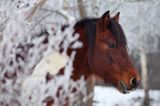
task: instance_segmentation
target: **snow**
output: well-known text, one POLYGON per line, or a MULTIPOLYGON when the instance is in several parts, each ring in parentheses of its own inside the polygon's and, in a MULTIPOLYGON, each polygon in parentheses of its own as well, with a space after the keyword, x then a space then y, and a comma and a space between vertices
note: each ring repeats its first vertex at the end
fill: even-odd
POLYGON ((63 67, 64 67, 67 62, 67 57, 66 57, 62 55, 58 52, 55 52, 51 53, 47 56, 42 59, 36 66, 33 72, 32 76, 34 77, 39 76, 43 76, 45 77, 48 72, 53 75, 57 74, 58 73, 58 69, 59 70, 63 67))
MULTIPOLYGON (((76 93, 81 92, 85 95, 85 83, 83 78, 77 82, 73 82, 69 78, 73 69, 72 62, 74 58, 75 52, 73 54, 70 58, 68 65, 65 69, 65 77, 60 75, 59 79, 51 80, 51 82, 46 84, 45 80, 41 80, 41 78, 34 78, 29 79, 30 85, 26 87, 24 92, 22 87, 22 89, 20 89, 22 85, 25 78, 30 78, 33 71, 33 67, 39 62, 42 57, 48 56, 49 51, 58 51, 63 48, 65 50, 61 53, 65 55, 68 48, 70 46, 75 49, 82 47, 83 44, 77 40, 79 36, 78 35, 72 36, 73 30, 73 23, 67 31, 61 32, 60 28, 62 24, 66 23, 70 23, 80 18, 78 8, 75 0, 69 0, 69 2, 62 0, 48 0, 44 6, 37 11, 32 18, 31 22, 26 20, 32 9, 36 5, 36 1, 41 1, 39 0, 1 0, 0 3, 0 46, 0 54, 0 106, 1 104, 17 106, 17 104, 24 106, 41 106, 44 99, 49 96, 54 96, 58 88, 58 86, 63 84, 63 91, 65 94, 61 94, 59 98, 58 97, 56 101, 60 106, 59 102, 63 102, 63 99, 69 95, 71 102, 78 101, 77 96, 71 92, 74 87, 80 90, 76 93), (49 33, 48 45, 42 45, 42 41, 44 40, 44 37, 37 38, 33 37, 36 33, 39 34, 42 29, 46 29, 49 33), (16 73, 16 76, 11 79, 5 78, 5 73, 16 73), (20 58, 18 58, 19 63, 17 63, 15 58, 17 53, 25 57, 24 61, 20 58), (34 44, 34 47, 30 48, 27 47, 27 51, 22 49, 27 46, 27 44, 34 44), (14 64, 11 66, 9 65, 12 60, 14 64), (21 43, 22 48, 17 48, 21 43), (32 94, 32 99, 27 98, 32 94), (18 68, 20 65, 21 69, 18 68), (63 44, 60 46, 61 42, 63 44), (65 37, 67 34, 67 38, 65 37)), ((86 6, 87 16, 92 17, 98 17, 102 15, 106 10, 111 10, 111 13, 121 12, 120 22, 125 30, 129 45, 130 50, 133 50, 140 46, 145 44, 147 50, 154 51, 159 43, 157 37, 159 37, 159 23, 160 18, 159 11, 159 2, 156 0, 151 1, 156 1, 155 3, 147 2, 122 2, 125 0, 120 0, 120 3, 114 1, 110 3, 106 0, 105 1, 101 0, 96 0, 88 1, 84 0, 84 5, 86 6), (142 35, 139 34, 139 30, 142 30, 142 35), (148 49, 148 44, 152 44, 148 49), (141 19, 145 22, 140 23, 141 19)), ((113 88, 101 87, 95 87, 95 106, 131 106, 129 105, 137 106, 141 106, 143 99, 143 90, 137 90, 129 94, 121 94, 113 88)), ((160 103, 160 92, 155 90, 150 92, 152 106, 158 106, 160 103)), ((40 72, 41 75, 46 75, 42 72, 40 72)), ((42 70, 40 66, 38 69, 41 69, 42 70)), ((40 65, 44 63, 38 64, 40 65)), ((33 74, 35 74, 35 70, 33 74)))
MULTIPOLYGON (((105 87, 97 86, 94 89, 94 106, 141 106, 143 102, 144 91, 142 89, 138 89, 128 94, 122 94, 117 90, 113 88, 109 87, 105 87)), ((159 106, 160 102, 160 91, 158 90, 151 90, 149 93, 150 97, 150 101, 152 105, 150 106, 159 106)))

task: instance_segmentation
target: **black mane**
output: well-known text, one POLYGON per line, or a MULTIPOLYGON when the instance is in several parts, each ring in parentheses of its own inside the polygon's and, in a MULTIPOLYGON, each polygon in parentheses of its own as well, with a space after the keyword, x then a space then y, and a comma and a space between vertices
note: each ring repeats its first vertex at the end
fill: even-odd
POLYGON ((113 35, 116 40, 117 46, 122 45, 128 46, 127 45, 127 41, 124 33, 119 23, 118 24, 115 20, 111 19, 109 23, 108 29, 109 28, 113 35))
MULTIPOLYGON (((86 18, 84 19, 83 19, 79 21, 75 24, 74 28, 82 26, 83 27, 85 27, 86 33, 87 39, 88 37, 89 49, 92 51, 94 48, 95 41, 96 35, 96 20, 97 22, 98 18, 86 18)), ((111 19, 109 23, 108 27, 116 40, 117 46, 122 45, 128 46, 127 45, 127 41, 124 33, 119 23, 118 24, 115 20, 111 19)))
POLYGON ((99 18, 84 18, 76 22, 76 25, 75 23, 74 27, 79 26, 85 26, 87 23, 94 22, 99 18))
POLYGON ((81 20, 76 23, 74 27, 75 29, 78 25, 79 26, 85 27, 86 34, 89 46, 89 51, 92 52, 93 52, 95 42, 96 36, 96 22, 97 18, 85 18, 81 20))

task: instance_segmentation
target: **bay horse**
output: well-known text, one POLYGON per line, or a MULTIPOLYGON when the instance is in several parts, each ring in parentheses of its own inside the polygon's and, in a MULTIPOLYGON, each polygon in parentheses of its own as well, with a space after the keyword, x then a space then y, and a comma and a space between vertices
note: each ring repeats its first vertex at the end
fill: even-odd
POLYGON ((75 56, 74 65, 73 76, 71 77, 75 80, 79 79, 82 75, 84 75, 86 80, 90 75, 95 75, 103 79, 106 84, 110 83, 111 84, 117 88, 121 93, 127 93, 131 90, 137 88, 138 85, 140 80, 140 77, 132 63, 128 53, 127 46, 127 41, 125 35, 121 26, 119 23, 119 17, 120 13, 117 13, 114 17, 110 17, 109 11, 107 11, 99 18, 91 18, 83 19, 75 24, 75 33, 79 33, 80 37, 79 40, 83 42, 83 47, 77 50, 77 55, 75 56))
MULTIPOLYGON (((77 22, 74 26, 75 33, 78 33, 80 37, 77 39, 83 43, 83 47, 75 50, 78 52, 76 53, 75 58, 73 62, 73 73, 71 77, 74 81, 79 80, 81 76, 85 76, 84 77, 86 81, 90 76, 94 75, 98 78, 99 78, 103 79, 106 84, 111 84, 119 90, 120 92, 125 94, 130 92, 131 91, 136 89, 140 81, 140 77, 132 63, 128 53, 127 45, 127 41, 125 35, 121 26, 119 23, 119 17, 120 13, 117 13, 114 17, 110 17, 110 15, 109 11, 107 11, 99 18, 86 18, 81 20, 77 22)), ((63 74, 66 59, 65 59, 61 56, 59 54, 55 53, 42 60, 36 67, 33 73, 33 76, 37 74, 41 73, 41 75, 46 76, 47 72, 42 72, 47 70, 51 74, 57 75, 62 74, 63 74), (61 64, 62 65, 55 66, 59 68, 54 68, 56 62, 51 60, 57 57, 61 58, 63 59, 61 64), (47 64, 48 59, 49 60, 51 61, 48 66, 42 68, 42 64, 47 64), (55 72, 48 70, 59 70, 55 72), (48 68, 50 64, 51 69, 48 69, 48 68)), ((67 51, 68 55, 70 55, 72 50, 71 48, 67 51)))

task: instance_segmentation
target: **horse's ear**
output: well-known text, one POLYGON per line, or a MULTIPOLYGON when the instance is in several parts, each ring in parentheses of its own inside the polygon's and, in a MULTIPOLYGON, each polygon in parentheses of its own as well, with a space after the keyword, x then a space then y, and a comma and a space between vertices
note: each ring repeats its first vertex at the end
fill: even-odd
POLYGON ((113 18, 115 21, 119 23, 119 19, 120 13, 119 11, 113 18))
POLYGON ((105 26, 109 24, 110 16, 109 12, 111 11, 108 11, 106 12, 102 15, 101 20, 103 24, 104 26, 105 24, 105 26))

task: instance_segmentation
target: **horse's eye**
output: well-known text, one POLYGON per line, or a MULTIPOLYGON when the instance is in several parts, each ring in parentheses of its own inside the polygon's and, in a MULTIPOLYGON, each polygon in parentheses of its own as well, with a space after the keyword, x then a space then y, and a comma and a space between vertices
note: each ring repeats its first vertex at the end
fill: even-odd
POLYGON ((116 44, 112 43, 109 43, 108 46, 110 48, 116 48, 117 47, 116 44))

